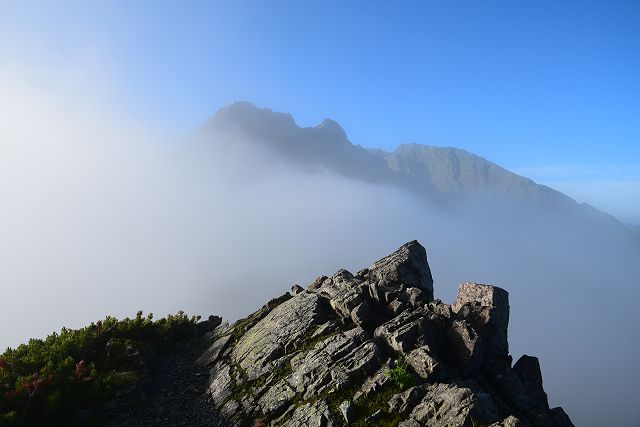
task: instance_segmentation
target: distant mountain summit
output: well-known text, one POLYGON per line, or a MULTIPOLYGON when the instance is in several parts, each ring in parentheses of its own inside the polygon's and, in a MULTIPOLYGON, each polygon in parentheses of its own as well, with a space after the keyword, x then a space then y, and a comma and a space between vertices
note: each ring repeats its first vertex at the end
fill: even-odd
POLYGON ((272 150, 286 160, 312 170, 330 170, 346 177, 374 183, 391 185, 408 191, 432 203, 442 206, 486 207, 487 202, 498 202, 512 204, 525 209, 533 208, 562 214, 587 223, 588 228, 595 224, 595 228, 604 227, 628 238, 636 238, 635 233, 615 218, 588 205, 578 203, 563 193, 509 171, 481 157, 458 148, 450 147, 440 147, 418 144, 403 144, 392 152, 376 149, 366 149, 350 142, 344 129, 334 120, 326 119, 316 127, 299 127, 290 113, 273 112, 267 108, 259 108, 249 102, 234 102, 221 109, 202 126, 204 133, 218 139, 228 139, 236 143, 251 144, 272 150))
POLYGON ((297 125, 290 114, 275 112, 266 108, 259 108, 247 102, 234 102, 218 111, 205 125, 205 130, 216 133, 236 133, 253 142, 270 146, 289 159, 326 168, 348 176, 357 176, 365 181, 382 182, 393 184, 420 194, 433 197, 445 195, 484 198, 506 197, 517 200, 556 205, 575 205, 573 200, 557 191, 511 172, 485 159, 461 149, 450 147, 439 147, 417 144, 403 144, 391 153, 381 150, 368 150, 350 142, 344 129, 335 120, 325 119, 319 126, 302 128, 297 125))

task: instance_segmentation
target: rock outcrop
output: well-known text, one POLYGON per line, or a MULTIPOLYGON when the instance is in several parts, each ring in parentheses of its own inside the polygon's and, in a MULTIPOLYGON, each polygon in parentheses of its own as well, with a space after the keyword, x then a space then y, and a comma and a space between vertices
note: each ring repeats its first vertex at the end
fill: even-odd
POLYGON ((525 355, 513 365, 508 352, 507 331, 509 315, 508 292, 494 286, 472 283, 461 284, 452 306, 433 299, 433 283, 425 249, 414 240, 356 275, 342 269, 330 277, 322 275, 305 289, 295 284, 291 292, 271 301, 257 312, 231 325, 223 324, 211 333, 211 346, 198 362, 210 370, 209 396, 213 405, 234 425, 333 426, 350 425, 449 426, 526 426, 563 427, 573 425, 562 408, 549 409, 537 358, 525 355))

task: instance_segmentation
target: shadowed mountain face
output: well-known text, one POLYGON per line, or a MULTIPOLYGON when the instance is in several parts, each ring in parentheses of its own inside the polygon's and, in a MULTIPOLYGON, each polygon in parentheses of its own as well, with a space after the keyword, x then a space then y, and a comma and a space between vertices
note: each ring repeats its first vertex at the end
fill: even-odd
MULTIPOLYGON (((640 251, 637 237, 620 221, 586 204, 579 204, 564 194, 520 176, 461 149, 404 144, 392 152, 365 149, 350 142, 341 126, 327 119, 317 127, 300 128, 289 114, 277 113, 245 103, 235 103, 220 110, 200 131, 199 160, 204 167, 217 162, 230 165, 235 180, 269 182, 282 189, 282 196, 252 192, 250 201, 268 199, 268 222, 264 227, 277 235, 274 243, 263 239, 265 252, 275 245, 285 245, 289 258, 323 263, 356 246, 361 253, 397 246, 401 241, 416 238, 426 244, 437 268, 433 273, 437 298, 447 301, 455 299, 455 285, 472 279, 509 288, 513 313, 510 322, 510 352, 517 357, 533 347, 541 357, 546 388, 554 400, 552 404, 565 406, 577 425, 594 426, 608 424, 635 426, 640 421, 632 403, 640 371, 629 369, 640 356, 640 348, 635 341, 634 303, 640 296, 636 281, 640 274, 640 251), (618 362, 602 369, 602 360, 608 360, 614 348, 618 362), (288 229, 295 230, 295 237, 284 240, 288 229), (340 228, 331 218, 339 218, 340 228)), ((248 213, 242 226, 259 231, 260 220, 248 213)), ((233 196, 220 202, 223 207, 245 193, 232 184, 233 196)), ((348 253, 340 261, 358 266, 363 260, 348 253)), ((260 212, 259 206, 247 202, 242 212, 260 212)))
POLYGON ((529 179, 519 176, 484 159, 460 149, 449 147, 435 147, 416 144, 405 144, 398 147, 393 153, 384 155, 391 169, 397 172, 412 177, 415 181, 427 181, 439 192, 447 194, 467 195, 472 197, 481 198, 503 197, 521 201, 526 201, 553 206, 569 206, 574 202, 561 193, 542 185, 536 184, 529 179))
POLYGON ((273 112, 269 109, 262 109, 245 102, 235 102, 217 112, 205 125, 205 131, 217 134, 238 135, 242 140, 265 145, 272 148, 291 161, 310 166, 329 169, 349 177, 355 177, 367 181, 396 185, 424 196, 443 200, 447 197, 502 198, 533 202, 548 205, 568 207, 575 204, 573 200, 559 192, 508 171, 480 157, 454 147, 438 147, 416 144, 403 144, 391 153, 380 150, 368 150, 350 142, 345 132, 337 122, 327 119, 315 127, 299 128, 290 114, 273 112))
POLYGON ((377 183, 399 183, 398 175, 388 168, 386 160, 381 156, 351 144, 341 126, 333 120, 326 120, 316 127, 308 128, 299 128, 290 114, 272 112, 268 109, 260 109, 248 103, 236 102, 218 111, 205 125, 205 132, 209 132, 235 142, 240 141, 259 144, 275 151, 286 159, 312 169, 324 168, 337 172, 343 175, 377 183))
POLYGON ((219 110, 204 126, 204 133, 216 136, 221 140, 255 144, 273 150, 289 162, 310 170, 330 170, 346 177, 374 183, 391 185, 409 191, 430 202, 440 206, 461 205, 466 209, 472 206, 482 209, 486 208, 486 202, 501 202, 527 209, 541 209, 568 216, 568 220, 581 222, 597 231, 602 227, 607 234, 613 232, 625 239, 634 239, 631 230, 613 217, 586 204, 579 204, 569 197, 558 191, 511 172, 491 162, 464 150, 451 147, 439 147, 417 144, 402 144, 391 153, 381 150, 369 150, 350 142, 343 128, 335 121, 326 118, 319 126, 300 128, 289 113, 280 113, 245 102, 236 102, 219 110))

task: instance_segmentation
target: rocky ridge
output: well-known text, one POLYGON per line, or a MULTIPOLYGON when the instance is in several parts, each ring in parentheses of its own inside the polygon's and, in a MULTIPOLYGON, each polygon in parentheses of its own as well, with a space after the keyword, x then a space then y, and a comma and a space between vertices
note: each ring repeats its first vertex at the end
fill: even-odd
POLYGON ((507 331, 509 316, 508 292, 498 287, 473 283, 460 284, 455 302, 450 305, 433 299, 433 283, 425 249, 415 240, 404 245, 392 254, 355 274, 341 269, 331 277, 320 276, 306 288, 294 284, 291 292, 273 300, 256 312, 232 325, 222 324, 209 334, 211 345, 197 362, 210 370, 208 395, 216 409, 235 425, 330 426, 397 425, 407 427, 430 426, 525 426, 564 427, 573 425, 562 408, 550 408, 543 387, 538 358, 524 355, 514 365, 508 351, 507 331))

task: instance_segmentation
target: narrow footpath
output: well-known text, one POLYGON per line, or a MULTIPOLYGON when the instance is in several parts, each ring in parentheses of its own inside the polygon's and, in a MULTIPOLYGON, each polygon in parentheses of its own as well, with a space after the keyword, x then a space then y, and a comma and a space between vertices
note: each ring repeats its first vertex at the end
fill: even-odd
POLYGON ((140 408, 138 415, 142 426, 186 426, 195 427, 204 426, 225 427, 230 426, 221 417, 206 398, 205 392, 208 386, 208 370, 198 365, 197 360, 207 347, 206 340, 200 336, 191 340, 179 343, 176 348, 164 355, 158 357, 151 367, 153 373, 151 379, 144 387, 147 392, 148 401, 140 408))

